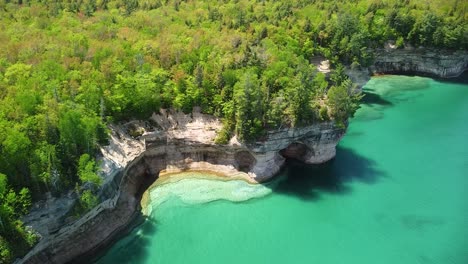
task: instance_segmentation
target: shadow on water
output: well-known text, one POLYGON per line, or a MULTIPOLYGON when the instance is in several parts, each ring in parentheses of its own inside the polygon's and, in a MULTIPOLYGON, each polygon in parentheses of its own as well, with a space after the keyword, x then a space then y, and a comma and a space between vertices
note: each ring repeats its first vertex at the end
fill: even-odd
POLYGON ((446 79, 439 78, 434 79, 438 81, 438 82, 445 83, 463 84, 468 84, 468 70, 465 70, 463 73, 458 76, 454 78, 444 78, 446 79))
POLYGON ((378 94, 374 93, 369 90, 364 89, 363 92, 364 97, 361 99, 361 103, 370 105, 371 104, 376 104, 384 106, 392 106, 393 104, 393 103, 385 99, 381 96, 378 94))
MULTIPOLYGON (((290 196, 294 196, 304 200, 313 201, 321 199, 321 194, 326 193, 341 195, 350 193, 352 190, 348 183, 354 181, 358 181, 370 184, 377 182, 380 177, 384 176, 384 173, 376 169, 376 162, 360 155, 348 148, 341 147, 337 147, 337 153, 336 158, 322 165, 307 165, 294 160, 288 160, 284 169, 276 179, 266 185, 271 187, 273 192, 290 196)), ((129 234, 115 244, 99 259, 94 263, 98 264, 131 263, 141 263, 147 260, 151 251, 152 242, 151 239, 158 230, 158 223, 153 217, 147 218, 129 234)))
POLYGON ((129 234, 115 244, 108 250, 106 254, 100 258, 95 262, 96 264, 131 263, 140 263, 147 259, 150 249, 151 239, 157 231, 157 221, 153 218, 149 217, 144 219, 144 221, 141 225, 137 225, 135 229, 129 234))
POLYGON ((305 200, 319 200, 321 193, 344 194, 349 194, 352 190, 348 183, 354 181, 358 181, 370 184, 377 182, 379 178, 385 176, 384 173, 376 168, 376 162, 360 155, 350 149, 342 147, 337 147, 337 155, 333 160, 321 165, 307 165, 294 160, 288 160, 281 178, 273 189, 274 192, 289 195, 293 195, 305 200))

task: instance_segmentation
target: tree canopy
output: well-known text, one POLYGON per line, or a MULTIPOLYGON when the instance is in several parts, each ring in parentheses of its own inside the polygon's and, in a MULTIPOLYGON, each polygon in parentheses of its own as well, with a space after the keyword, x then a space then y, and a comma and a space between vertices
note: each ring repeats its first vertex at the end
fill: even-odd
MULTIPOLYGON (((56 195, 80 185, 100 183, 94 158, 99 145, 107 141, 107 124, 135 118, 144 119, 160 108, 173 108, 186 112, 199 105, 204 113, 216 115, 224 121, 224 126, 217 139, 217 143, 225 143, 234 133, 243 141, 259 140, 266 130, 287 126, 302 126, 329 119, 342 124, 356 109, 359 98, 342 70, 338 70, 330 78, 318 72, 310 62, 316 55, 330 59, 333 68, 342 69, 340 65, 367 66, 372 62, 372 49, 383 45, 387 40, 395 40, 398 46, 408 45, 456 49, 468 49, 467 1, 367 0, 340 1, 310 0, 275 1, 271 0, 153 0, 93 0, 71 1, 23 0, 0 0, 0 174, 1 227, 0 240, 0 261, 8 261, 22 253, 25 246, 16 249, 13 245, 29 245, 32 240, 17 220, 26 210, 29 198, 25 198, 18 204, 7 202, 12 196, 39 198, 47 191, 56 195), (16 230, 23 235, 13 235, 10 230, 16 230), (21 244, 12 238, 23 238, 21 244)), ((97 203, 91 191, 78 189, 82 194, 83 207, 88 208, 97 203)))

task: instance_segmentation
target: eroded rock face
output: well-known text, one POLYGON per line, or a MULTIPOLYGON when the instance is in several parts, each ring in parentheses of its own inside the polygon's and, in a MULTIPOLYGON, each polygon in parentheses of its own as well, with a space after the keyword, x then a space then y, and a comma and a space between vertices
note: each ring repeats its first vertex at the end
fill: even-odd
POLYGON ((422 49, 396 49, 396 46, 389 45, 384 49, 374 51, 374 63, 369 67, 346 68, 345 73, 358 88, 362 88, 370 79, 371 75, 380 74, 401 74, 420 75, 441 78, 447 78, 456 77, 463 73, 468 67, 468 51, 455 51, 422 49))
POLYGON ((174 172, 189 170, 215 171, 227 177, 243 178, 251 182, 261 182, 269 179, 279 171, 286 158, 295 158, 310 163, 322 163, 334 157, 336 145, 346 130, 336 127, 332 121, 301 128, 285 128, 267 133, 264 141, 246 145, 234 138, 226 145, 218 145, 214 143, 216 133, 221 127, 220 121, 211 116, 202 114, 196 110, 189 116, 179 112, 162 111, 152 117, 155 124, 152 130, 143 123, 134 122, 130 125, 142 135, 137 139, 132 138, 125 127, 113 126, 110 145, 102 148, 101 166, 104 183, 100 196, 105 201, 75 222, 64 226, 54 234, 43 234, 43 238, 36 247, 23 258, 19 263, 51 263, 84 262, 115 239, 120 234, 130 226, 141 213, 140 202, 142 194, 155 180, 161 171, 174 172))
MULTIPOLYGON (((331 121, 301 128, 286 128, 269 132, 264 141, 247 145, 240 142, 234 137, 228 145, 215 145, 214 140, 216 133, 221 127, 221 123, 214 117, 202 114, 195 110, 191 115, 176 112, 164 111, 152 117, 156 128, 151 130, 141 122, 132 122, 132 129, 142 136, 137 139, 132 138, 128 130, 118 126, 111 127, 112 132, 110 145, 102 148, 101 174, 105 180, 100 195, 103 202, 80 219, 72 223, 65 222, 51 233, 44 230, 43 239, 18 263, 49 263, 84 262, 89 261, 90 257, 116 239, 123 231, 127 229, 140 213, 140 196, 157 177, 160 171, 173 172, 188 170, 215 171, 228 177, 241 177, 252 182, 261 182, 269 179, 279 171, 286 158, 294 158, 307 163, 322 163, 334 157, 336 152, 335 146, 344 134, 344 129, 336 127, 331 121)), ((446 78, 460 75, 468 66, 468 56, 466 51, 447 52, 424 50, 398 50, 391 48, 376 52, 375 62, 371 67, 362 69, 347 69, 346 74, 361 87, 368 81, 370 74, 385 73, 396 73, 419 74, 446 78)))
POLYGON ((389 74, 413 74, 444 78, 456 77, 465 71, 468 66, 468 51, 447 51, 435 50, 420 48, 422 49, 385 49, 376 51, 375 56, 375 63, 369 68, 372 74, 384 73, 389 74))

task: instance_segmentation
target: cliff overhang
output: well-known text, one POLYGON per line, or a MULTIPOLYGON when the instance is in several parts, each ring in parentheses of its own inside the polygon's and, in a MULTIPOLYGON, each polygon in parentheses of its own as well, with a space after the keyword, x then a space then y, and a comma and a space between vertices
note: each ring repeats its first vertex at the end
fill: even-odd
POLYGON ((442 78, 449 78, 456 77, 463 73, 468 68, 468 52, 461 50, 457 50, 453 51, 449 50, 438 50, 423 48, 418 49, 383 49, 375 51, 375 62, 370 68, 370 72, 374 74, 380 74, 384 73, 391 74, 411 74, 442 78))
POLYGON ((263 182, 274 176, 284 164, 286 158, 295 158, 307 163, 318 164, 332 159, 335 155, 335 147, 345 132, 345 128, 339 127, 332 122, 324 122, 302 128, 285 128, 268 132, 264 141, 246 144, 240 142, 234 137, 226 146, 213 143, 217 133, 222 127, 221 121, 212 116, 203 114, 196 110, 190 114, 163 110, 158 114, 153 114, 151 125, 147 122, 135 121, 122 126, 112 126, 111 140, 110 145, 102 148, 101 170, 105 181, 100 196, 102 203, 73 223, 62 223, 61 229, 54 228, 51 234, 46 228, 42 228, 43 238, 19 263, 56 263, 81 262, 85 259, 89 259, 111 243, 133 224, 141 213, 140 201, 143 194, 157 178, 160 172, 172 173, 190 170, 213 171, 222 176, 245 180, 251 182, 263 182), (129 134, 142 134, 137 138, 133 138, 129 134))
MULTIPOLYGON (((345 129, 337 127, 333 122, 325 122, 301 128, 287 128, 268 132, 265 141, 248 144, 239 143, 234 137, 227 145, 218 145, 214 143, 215 134, 221 127, 221 122, 212 116, 204 115, 197 111, 189 115, 178 112, 163 111, 152 116, 153 125, 136 121, 123 126, 110 126, 112 130, 110 144, 102 149, 102 164, 101 172, 105 180, 100 196, 102 203, 75 222, 67 223, 58 219, 50 219, 54 226, 49 233, 47 226, 42 228, 43 238, 19 263, 53 263, 84 262, 110 244, 132 225, 141 213, 140 202, 143 193, 157 178, 161 171, 174 172, 189 170, 214 171, 226 177, 242 178, 252 182, 260 182, 268 180, 278 172, 287 157, 315 164, 322 163, 334 157, 336 145, 345 133, 345 129), (135 131, 141 135, 136 139, 131 136, 135 131)), ((383 49, 375 51, 375 61, 369 68, 347 69, 347 73, 360 88, 367 82, 372 74, 415 74, 442 78, 455 77, 466 71, 468 64, 468 55, 466 51, 442 51, 422 49, 414 50, 383 49)))
POLYGON ((384 49, 378 49, 371 51, 374 55, 373 63, 368 67, 347 68, 346 73, 351 79, 355 83, 361 88, 365 85, 372 75, 392 74, 413 75, 424 76, 436 78, 452 78, 457 77, 468 69, 468 51, 464 50, 445 50, 425 48, 411 48, 397 49, 393 47, 387 47, 384 49))

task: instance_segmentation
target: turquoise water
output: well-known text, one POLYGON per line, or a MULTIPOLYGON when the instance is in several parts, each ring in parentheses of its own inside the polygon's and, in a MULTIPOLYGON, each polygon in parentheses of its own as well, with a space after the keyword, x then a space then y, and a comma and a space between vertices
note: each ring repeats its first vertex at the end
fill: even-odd
POLYGON ((365 88, 368 95, 363 106, 351 121, 348 132, 338 146, 336 159, 322 166, 306 166, 291 162, 278 178, 269 184, 253 186, 241 181, 224 182, 212 180, 187 179, 167 184, 152 190, 151 195, 162 200, 153 204, 150 218, 132 233, 114 245, 98 263, 217 263, 309 263, 330 264, 353 263, 402 263, 449 263, 468 264, 468 85, 442 82, 420 77, 386 76, 373 78, 365 88))

